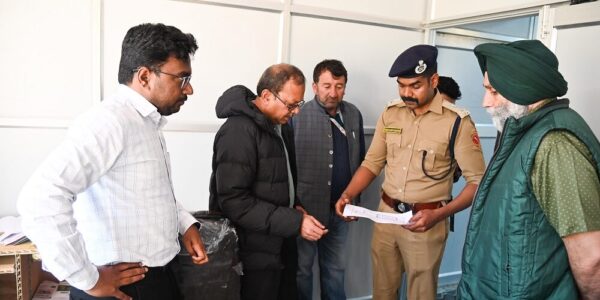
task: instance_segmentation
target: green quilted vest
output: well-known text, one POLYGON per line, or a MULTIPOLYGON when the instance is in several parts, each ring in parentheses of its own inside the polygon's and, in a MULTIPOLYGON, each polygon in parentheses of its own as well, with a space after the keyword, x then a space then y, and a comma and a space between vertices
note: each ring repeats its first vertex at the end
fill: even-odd
POLYGON ((530 176, 537 150, 544 135, 553 130, 567 130, 580 139, 588 148, 592 154, 596 163, 596 169, 600 171, 600 144, 585 121, 574 111, 568 107, 568 100, 558 100, 548 104, 539 110, 518 120, 510 117, 506 123, 499 141, 499 146, 481 182, 474 200, 463 252, 462 270, 463 274, 458 289, 458 299, 577 299, 578 295, 577 287, 570 269, 566 250, 561 238, 546 218, 533 193, 530 176))

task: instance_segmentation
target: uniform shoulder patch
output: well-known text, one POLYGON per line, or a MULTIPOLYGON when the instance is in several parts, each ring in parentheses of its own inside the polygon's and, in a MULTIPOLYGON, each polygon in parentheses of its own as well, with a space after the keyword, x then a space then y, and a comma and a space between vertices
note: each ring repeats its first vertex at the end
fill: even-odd
POLYGON ((403 107, 405 106, 404 100, 403 102, 402 99, 396 99, 389 101, 386 105, 386 109, 394 106, 403 107))
POLYGON ((470 114, 471 113, 467 110, 463 108, 461 108, 455 105, 450 102, 444 100, 442 105, 443 107, 452 111, 459 115, 461 119, 464 118, 470 114))

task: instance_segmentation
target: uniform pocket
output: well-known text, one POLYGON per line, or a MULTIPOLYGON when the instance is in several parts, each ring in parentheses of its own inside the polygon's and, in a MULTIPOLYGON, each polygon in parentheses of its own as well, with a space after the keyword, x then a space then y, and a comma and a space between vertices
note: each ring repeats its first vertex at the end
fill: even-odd
POLYGON ((435 175, 445 172, 449 166, 450 162, 449 157, 446 156, 446 151, 447 145, 433 142, 429 141, 422 141, 416 148, 417 154, 425 171, 427 171, 428 174, 435 175))

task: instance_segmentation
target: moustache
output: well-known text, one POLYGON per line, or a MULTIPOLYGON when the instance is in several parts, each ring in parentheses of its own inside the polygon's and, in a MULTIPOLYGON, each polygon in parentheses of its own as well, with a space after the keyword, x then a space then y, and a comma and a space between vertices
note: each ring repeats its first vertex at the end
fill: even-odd
POLYGON ((415 102, 413 103, 417 104, 419 103, 418 99, 410 97, 401 97, 401 99, 405 102, 415 102))

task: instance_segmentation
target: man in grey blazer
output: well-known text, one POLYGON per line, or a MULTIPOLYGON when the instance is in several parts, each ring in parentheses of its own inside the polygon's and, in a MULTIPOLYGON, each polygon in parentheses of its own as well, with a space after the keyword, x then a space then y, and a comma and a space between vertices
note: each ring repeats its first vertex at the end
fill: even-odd
POLYGON ((319 261, 321 292, 321 299, 346 299, 344 290, 345 244, 349 225, 335 214, 334 205, 365 156, 365 147, 362 116, 356 106, 343 100, 348 77, 347 70, 339 60, 325 60, 316 65, 313 74, 313 82, 312 86, 315 97, 304 106, 301 112, 292 119, 294 129, 298 178, 297 193, 300 203, 297 208, 312 215, 330 231, 318 241, 309 241, 301 238, 297 239, 298 249, 298 265, 297 280, 299 299, 311 299, 313 294, 312 285, 312 269, 315 256, 318 252, 319 261))

